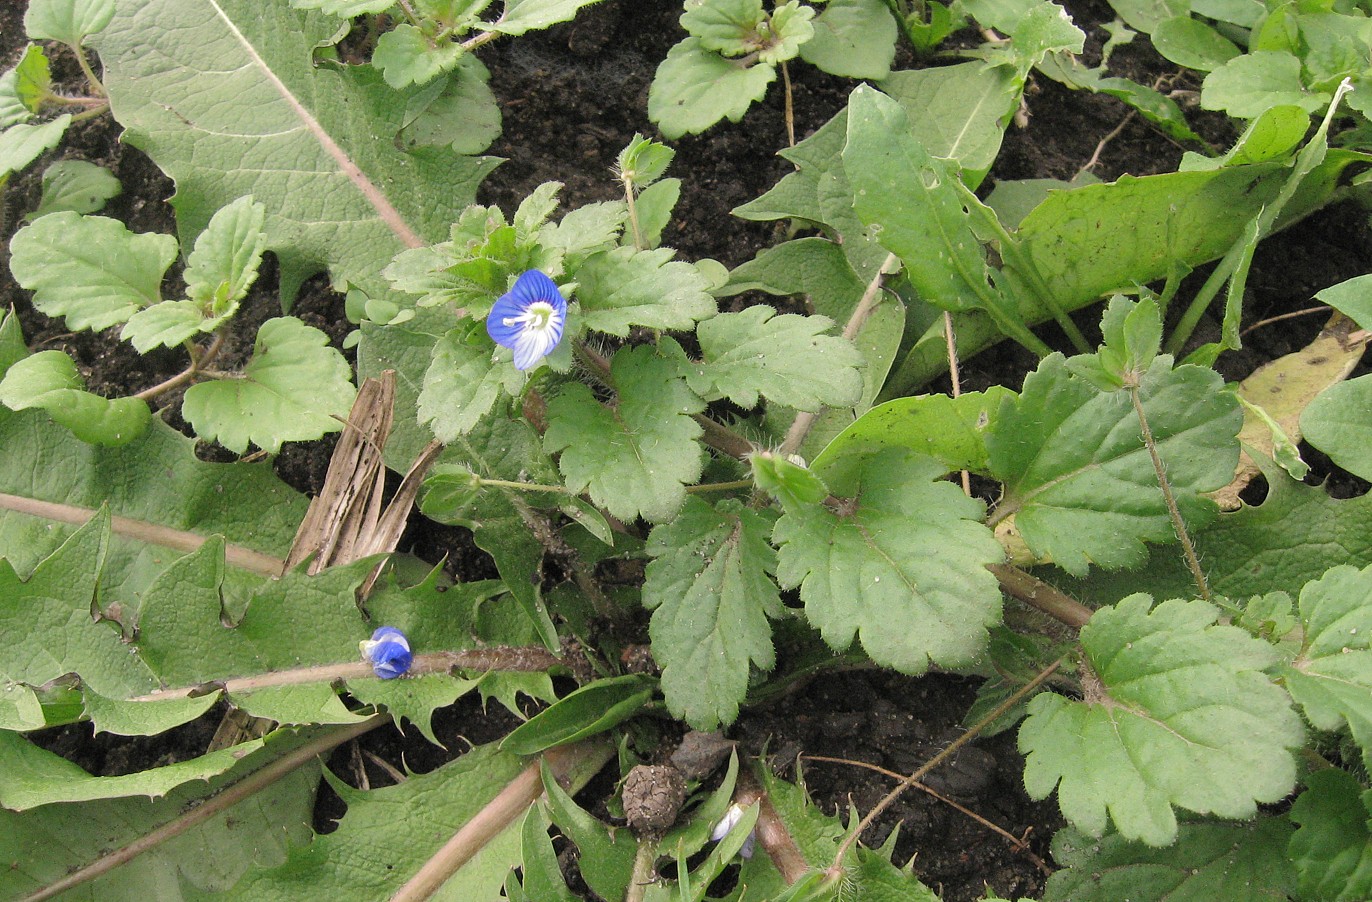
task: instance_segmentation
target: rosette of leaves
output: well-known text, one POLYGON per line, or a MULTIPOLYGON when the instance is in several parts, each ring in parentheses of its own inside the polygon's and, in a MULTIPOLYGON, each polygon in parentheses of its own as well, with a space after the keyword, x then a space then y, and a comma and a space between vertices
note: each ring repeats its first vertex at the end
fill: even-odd
POLYGON ((882 0, 831 0, 817 17, 813 8, 792 0, 767 9, 761 0, 705 0, 688 5, 679 22, 689 35, 674 46, 658 68, 649 95, 649 116, 667 138, 701 132, 723 119, 739 122, 752 104, 762 99, 776 75, 777 67, 798 56, 832 74, 878 80, 888 75, 894 55, 897 24, 882 0))
POLYGON ((88 391, 73 361, 61 351, 42 351, 13 364, 0 383, 0 402, 13 409, 41 408, 87 442, 112 445, 126 444, 144 433, 150 413, 146 399, 187 384, 182 413, 201 437, 243 454, 251 443, 273 453, 285 442, 315 439, 338 428, 354 397, 350 367, 323 333, 290 316, 267 320, 258 331, 253 353, 241 371, 223 372, 211 369, 240 305, 255 282, 265 243, 263 206, 247 195, 216 213, 187 256, 184 272, 185 298, 164 301, 160 284, 178 252, 173 236, 131 233, 117 220, 65 211, 44 215, 19 231, 11 242, 11 268, 17 282, 33 291, 33 305, 49 316, 63 318, 70 329, 99 331, 120 325, 120 336, 144 354, 159 348, 183 347, 191 365, 175 379, 133 397, 106 399, 88 391))

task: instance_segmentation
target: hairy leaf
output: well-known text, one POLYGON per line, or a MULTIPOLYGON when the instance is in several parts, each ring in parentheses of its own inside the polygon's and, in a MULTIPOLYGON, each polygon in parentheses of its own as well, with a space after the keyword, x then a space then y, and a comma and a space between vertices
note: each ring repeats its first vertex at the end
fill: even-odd
POLYGON ((490 29, 507 35, 518 35, 572 19, 580 9, 598 0, 506 0, 504 12, 490 29))
POLYGON ((650 89, 648 103, 648 115, 666 138, 674 140, 686 134, 700 133, 724 118, 739 122, 753 102, 762 99, 777 74, 773 66, 759 63, 745 68, 703 47, 699 38, 691 36, 674 45, 658 68, 650 89))
POLYGON ((182 413, 203 438, 216 439, 229 449, 242 454, 252 442, 272 454, 286 441, 312 440, 342 428, 339 419, 346 416, 356 394, 347 362, 328 342, 328 335, 290 316, 267 320, 259 329, 253 353, 241 379, 223 379, 193 385, 185 394, 182 413))
POLYGON ((1290 842, 1289 854, 1299 873, 1299 887, 1302 897, 1337 902, 1354 902, 1372 895, 1372 790, 1366 790, 1348 773, 1332 768, 1313 772, 1306 780, 1307 788, 1293 804, 1289 818, 1300 826, 1290 842))
POLYGON ((775 316, 775 310, 765 305, 754 305, 740 312, 719 314, 701 323, 697 333, 701 345, 702 361, 684 365, 687 382, 695 392, 707 400, 725 397, 747 409, 757 405, 759 396, 792 408, 814 411, 826 406, 850 406, 856 402, 862 387, 860 371, 861 355, 848 340, 824 334, 834 325, 827 317, 790 314, 775 316))
POLYGON ((687 330, 716 312, 715 301, 708 292, 709 284, 689 263, 671 260, 674 251, 667 249, 640 251, 624 247, 590 257, 577 272, 582 317, 587 328, 622 337, 635 325, 664 330, 687 330))
POLYGON ((663 669, 662 684, 669 710, 697 730, 711 730, 734 721, 747 688, 751 666, 767 672, 775 665, 769 618, 780 618, 784 610, 772 575, 776 570, 776 554, 768 542, 772 519, 731 499, 713 506, 697 498, 689 498, 676 518, 653 529, 646 549, 654 558, 646 570, 642 604, 653 612, 651 634, 653 656, 663 669))
POLYGON ((950 667, 968 664, 986 647, 987 628, 1000 620, 1001 600, 995 579, 984 566, 1003 560, 1003 552, 989 530, 980 522, 983 507, 941 478, 947 470, 933 460, 896 447, 871 456, 855 475, 852 498, 837 502, 838 511, 822 503, 789 503, 772 536, 779 547, 778 578, 784 588, 799 586, 807 617, 834 649, 846 649, 857 636, 874 661, 907 673, 922 673, 933 663, 950 667))
MULTIPOLYGON (((1015 524, 1031 550, 1077 575, 1093 563, 1109 569, 1136 565, 1146 557, 1144 542, 1163 542, 1175 539, 1164 498, 1127 391, 1103 392, 1069 372, 1067 360, 1054 354, 1025 380, 1022 395, 1004 401, 993 433, 987 436, 990 466, 1006 486, 999 512, 1015 512, 1015 524)), ((1237 434, 1243 422, 1237 398, 1222 389, 1222 379, 1211 370, 1195 366, 1172 367, 1170 358, 1158 358, 1142 377, 1139 391, 1143 408, 1184 520, 1191 528, 1205 523, 1215 513, 1215 505, 1202 494, 1220 488, 1231 479, 1238 456, 1237 434)))
POLYGON ((316 64, 315 49, 327 44, 339 25, 330 15, 294 11, 285 3, 227 0, 188 4, 177 0, 124 3, 98 42, 114 114, 127 130, 126 140, 148 153, 178 184, 174 202, 183 239, 199 234, 215 211, 249 193, 266 205, 267 247, 280 258, 283 297, 288 306, 302 280, 327 266, 337 282, 349 282, 378 297, 385 287, 378 273, 400 249, 442 239, 494 162, 429 147, 405 154, 390 139, 402 126, 406 105, 372 67, 316 64))
POLYGON ((46 167, 42 179, 42 195, 39 206, 29 217, 33 219, 55 212, 70 211, 80 214, 94 213, 103 207, 106 201, 121 193, 122 186, 118 179, 108 170, 89 162, 78 160, 63 160, 46 167))
POLYGON ((1097 837, 1105 831, 1108 815, 1122 837, 1160 847, 1175 842, 1178 826, 1174 808, 1231 818, 1251 818, 1259 802, 1275 802, 1290 791, 1296 777, 1292 750, 1304 742, 1304 731, 1287 695, 1261 672, 1278 658, 1274 648, 1237 627, 1216 624, 1219 609, 1203 601, 1170 600, 1157 605, 1141 592, 1097 612, 1079 634, 1089 668, 1083 675, 1083 700, 1074 701, 1050 692, 1034 697, 1019 735, 1019 747, 1026 755, 1025 785, 1032 798, 1044 798, 1057 786, 1061 811, 1075 827, 1097 837))
POLYGON ((44 153, 56 146, 61 140, 71 120, 71 114, 63 114, 57 118, 39 125, 20 124, 12 125, 0 133, 0 179, 7 179, 10 174, 23 169, 44 153))
POLYGON ((87 391, 74 362, 63 351, 49 350, 32 355, 12 365, 0 382, 0 402, 12 410, 41 409, 83 441, 105 446, 120 446, 136 440, 147 428, 151 415, 146 402, 136 397, 107 399, 87 391))
POLYGON ((516 395, 527 380, 524 373, 507 364, 494 362, 491 343, 482 326, 478 323, 459 327, 441 338, 434 348, 432 361, 425 375, 418 401, 419 420, 429 423, 436 438, 450 444, 458 436, 471 431, 503 395, 516 395))
POLYGON ((1262 817, 1248 823, 1182 823, 1175 845, 1159 849, 1112 834, 1096 839, 1069 827, 1059 831, 1053 838, 1053 858, 1063 868, 1051 876, 1043 894, 1046 902, 1116 902, 1123 899, 1165 899, 1169 902, 1214 902, 1221 899, 1286 899, 1295 888, 1295 873, 1286 851, 1293 832, 1289 821, 1281 817, 1262 817))
POLYGON ((47 315, 64 317, 69 328, 100 330, 127 320, 136 311, 161 300, 160 285, 164 273, 177 256, 177 242, 171 235, 133 234, 116 220, 95 216, 81 216, 73 212, 61 212, 43 217, 19 231, 11 242, 11 272, 21 285, 34 291, 34 305, 47 315))
POLYGON ((895 56, 897 29, 895 18, 881 0, 830 0, 813 23, 814 36, 800 47, 800 57, 830 74, 853 78, 879 80, 887 76, 895 56))
POLYGON ((1305 585, 1300 594, 1299 611, 1304 638, 1300 653, 1283 672, 1287 688, 1316 728, 1335 731, 1346 722, 1355 740, 1362 748, 1365 761, 1372 762, 1372 566, 1358 571, 1349 566, 1335 566, 1320 579, 1305 585))
POLYGON ((697 480, 703 468, 703 450, 697 441, 703 430, 689 415, 702 411, 704 404, 675 372, 674 364, 657 356, 650 347, 620 349, 613 360, 611 374, 619 398, 613 409, 599 403, 587 387, 579 383, 571 384, 549 401, 545 446, 550 453, 561 452, 559 468, 572 492, 589 491, 594 502, 622 520, 640 516, 658 523, 674 516, 685 500, 684 484, 697 480))

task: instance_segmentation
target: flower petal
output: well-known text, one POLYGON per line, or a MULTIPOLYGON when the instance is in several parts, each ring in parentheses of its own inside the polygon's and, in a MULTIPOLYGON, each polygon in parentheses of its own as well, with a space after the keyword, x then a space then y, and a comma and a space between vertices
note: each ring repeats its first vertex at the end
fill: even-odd
POLYGON ((413 660, 412 653, 407 639, 401 631, 393 627, 380 627, 373 634, 372 638, 359 643, 359 647, 365 660, 372 665, 374 673, 381 679, 393 679, 402 675, 409 670, 413 660))

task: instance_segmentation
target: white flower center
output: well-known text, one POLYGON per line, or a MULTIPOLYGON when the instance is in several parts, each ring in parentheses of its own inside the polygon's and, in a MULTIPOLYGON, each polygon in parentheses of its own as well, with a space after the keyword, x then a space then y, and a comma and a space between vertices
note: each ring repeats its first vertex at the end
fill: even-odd
POLYGON ((556 313, 555 308, 548 302, 539 301, 531 304, 519 316, 503 318, 503 324, 508 327, 522 324, 526 332, 543 332, 548 330, 556 313))

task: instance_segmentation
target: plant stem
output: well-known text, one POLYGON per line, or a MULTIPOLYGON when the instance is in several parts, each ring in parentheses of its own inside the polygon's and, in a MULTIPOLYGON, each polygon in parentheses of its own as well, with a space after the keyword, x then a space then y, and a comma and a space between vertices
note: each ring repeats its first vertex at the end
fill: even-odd
POLYGON ((464 865, 485 848, 488 843, 512 825, 544 792, 540 765, 544 761, 560 780, 568 778, 575 771, 586 771, 592 775, 614 756, 615 750, 612 744, 592 741, 551 749, 512 780, 479 812, 458 830, 422 868, 391 897, 391 902, 421 902, 430 898, 464 865))
POLYGON ((285 755, 203 801, 180 816, 129 844, 106 855, 23 898, 20 902, 41 902, 103 875, 202 823, 278 781, 305 764, 337 746, 391 721, 390 714, 379 714, 361 722, 334 729, 305 745, 285 755))
POLYGON ((750 774, 744 773, 739 776, 739 788, 734 801, 746 808, 757 802, 759 806, 758 818, 753 828, 757 843, 768 855, 786 883, 791 885, 801 878, 810 868, 795 840, 767 795, 750 774))
POLYGON ((528 483, 487 478, 478 476, 481 488, 487 486, 508 488, 521 491, 542 492, 562 494, 572 494, 565 486, 528 483))
POLYGON ((206 367, 216 358, 224 346, 226 331, 216 331, 210 345, 202 352, 197 351, 197 346, 188 341, 185 346, 191 359, 190 365, 181 372, 156 385, 136 393, 134 397, 147 400, 177 388, 204 372, 206 367))
POLYGON ((792 83, 787 62, 782 60, 781 67, 784 89, 784 115, 788 146, 793 148, 796 144, 795 137, 793 95, 792 83))
MULTIPOLYGON (((111 530, 118 535, 187 553, 196 551, 206 542, 206 538, 195 533, 119 516, 111 516, 111 530)), ((10 510, 73 525, 83 525, 97 513, 95 509, 44 501, 0 492, 0 510, 10 510)), ((284 568, 284 561, 239 545, 225 543, 226 562, 233 566, 270 577, 280 576, 284 568)))
POLYGON ((1200 565, 1194 546, 1184 523, 1171 486, 1162 462, 1141 401, 1137 379, 1131 375, 1125 385, 1140 424, 1143 440, 1152 461, 1172 524, 1182 546, 1184 558, 1196 584, 1201 598, 1208 601, 1212 598, 1207 579, 1200 565))
POLYGON ((1089 621, 1094 611, 1052 586, 1016 567, 1003 564, 987 566, 999 581, 1002 591, 1067 625, 1079 629, 1089 621))
POLYGON ((688 494, 696 494, 717 491, 728 491, 752 488, 755 483, 750 479, 745 479, 718 483, 712 483, 687 486, 685 490, 688 494))
MULTIPOLYGON (((943 311, 944 328, 951 387, 951 396, 955 399, 961 396, 960 374, 955 332, 951 311, 943 311)), ((961 483, 966 495, 971 498, 970 474, 967 469, 962 469, 960 473, 961 483)))
POLYGON ((624 902, 642 902, 647 890, 655 881, 654 865, 658 846, 656 839, 645 837, 639 839, 635 855, 632 874, 624 896, 624 902))
POLYGON ((826 883, 832 884, 843 878, 843 861, 851 847, 870 824, 907 789, 919 782, 931 771, 953 756, 957 750, 977 736, 989 725, 1020 702, 1053 674, 1064 661, 1062 657, 1042 670, 1033 678, 922 766, 905 778, 875 805, 872 809, 845 838, 835 855, 833 864, 827 869, 826 883))
POLYGON ((103 84, 92 68, 83 48, 79 45, 69 45, 74 52, 79 66, 88 82, 92 93, 101 96, 107 96, 107 92, 103 84))
POLYGON ((635 249, 644 250, 644 244, 636 204, 636 200, 632 180, 628 178, 621 178, 624 188, 625 196, 635 249))
MULTIPOLYGON (((845 325, 842 336, 853 342, 877 306, 884 277, 896 270, 899 259, 895 254, 888 254, 864 292, 845 325)), ((797 414, 777 453, 783 457, 796 453, 804 442, 823 411, 808 412, 802 411, 797 414)))

